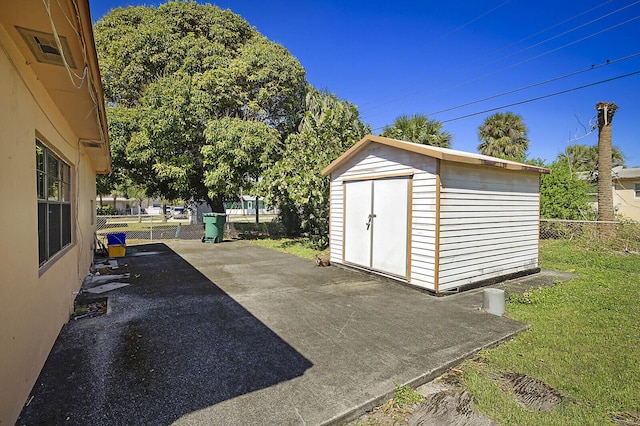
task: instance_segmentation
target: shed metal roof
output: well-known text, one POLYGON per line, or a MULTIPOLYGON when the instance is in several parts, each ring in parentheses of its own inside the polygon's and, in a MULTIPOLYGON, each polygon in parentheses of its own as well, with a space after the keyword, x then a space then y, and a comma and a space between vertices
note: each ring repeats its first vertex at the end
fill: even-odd
POLYGON ((378 136, 368 135, 361 140, 322 170, 322 175, 329 175, 338 167, 349 160, 365 148, 372 143, 377 143, 416 153, 438 159, 460 163, 471 164, 505 169, 517 171, 524 171, 540 173, 550 173, 549 169, 498 158, 484 155, 414 143, 378 136))

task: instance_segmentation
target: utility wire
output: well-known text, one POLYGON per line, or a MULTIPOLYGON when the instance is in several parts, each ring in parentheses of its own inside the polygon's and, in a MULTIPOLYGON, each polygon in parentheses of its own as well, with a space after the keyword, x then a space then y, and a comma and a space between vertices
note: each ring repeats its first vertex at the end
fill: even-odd
MULTIPOLYGON (((590 21, 579 25, 563 32, 515 52, 513 52, 503 57, 488 63, 485 65, 490 65, 526 51, 563 36, 601 20, 614 14, 640 3, 640 0, 638 0, 633 3, 627 5, 594 19, 590 21)), ((624 21, 620 26, 630 21, 624 21)), ((577 41, 581 41, 581 39, 577 41)))
MULTIPOLYGON (((489 52, 482 56, 488 56, 517 45, 525 41, 547 32, 555 28, 572 21, 595 10, 600 8, 613 1, 614 0, 608 0, 578 14, 573 15, 566 19, 553 25, 540 30, 535 33, 525 37, 519 40, 502 47, 489 52)), ((498 59, 499 60, 505 59, 505 57, 498 59)))
MULTIPOLYGON (((469 21, 442 35, 431 41, 422 47, 418 50, 424 50, 429 47, 440 41, 445 39, 450 36, 463 29, 475 22, 487 16, 505 5, 512 0, 506 0, 501 3, 493 8, 477 16, 469 21)), ((614 1, 610 0, 608 1, 614 1)))
MULTIPOLYGON (((444 89, 436 93, 438 94, 451 90, 510 69, 539 58, 585 40, 621 26, 640 18, 640 16, 636 16, 632 18, 599 31, 586 36, 574 41, 532 57, 502 68, 498 70, 490 72, 444 89)), ((569 30, 528 47, 522 49, 516 52, 507 55, 488 63, 481 65, 485 66, 499 62, 512 56, 521 53, 562 36, 570 33, 614 14, 634 5, 640 3, 640 0, 636 0, 635 2, 601 16, 588 22, 577 26, 569 30)), ((369 108, 369 110, 378 108, 398 102, 404 99, 418 95, 421 91, 414 91, 409 94, 402 96, 391 101, 385 101, 369 108)), ((591 9, 583 13, 587 13, 591 9)), ((385 109, 383 112, 389 111, 385 109)))
POLYGON ((515 89, 494 95, 473 101, 451 107, 426 114, 427 116, 431 116, 439 114, 472 105, 518 92, 543 85, 577 75, 585 72, 590 71, 612 64, 634 58, 635 57, 640 56, 640 52, 639 52, 614 60, 608 60, 604 63, 597 65, 593 65, 587 68, 542 81, 515 89))
MULTIPOLYGON (((609 0, 605 2, 562 21, 535 33, 503 47, 492 51, 484 55, 485 57, 521 43, 536 36, 544 33, 561 25, 574 20, 581 16, 593 11, 609 3, 614 0, 609 0)), ((525 48, 515 53, 508 54, 488 63, 482 64, 479 67, 485 67, 491 64, 499 62, 515 54, 523 52, 559 36, 555 36, 537 44, 525 48)), ((393 102, 399 102, 399 101, 415 95, 414 91, 411 92, 397 98, 393 102)), ((563 35, 594 22, 602 18, 595 19, 586 24, 581 25, 565 32, 563 35)), ((384 102, 376 104, 379 107, 391 103, 383 101, 384 102)), ((619 9, 603 16, 608 16, 620 10, 619 9)), ((629 7, 628 5, 623 8, 629 7)), ((371 107, 375 108, 376 106, 371 107)))
POLYGON ((448 32, 433 40, 429 43, 422 47, 421 50, 423 50, 432 45, 446 38, 459 31, 490 14, 510 2, 512 0, 505 0, 500 4, 465 23, 458 27, 448 32))
POLYGON ((640 74, 640 70, 638 70, 633 72, 588 84, 541 96, 497 107, 474 113, 465 115, 458 117, 440 121, 444 123, 455 121, 491 112, 510 107, 524 104, 556 96, 570 92, 575 91, 594 86, 605 83, 639 74, 640 74))
MULTIPOLYGON (((640 14, 623 22, 614 25, 566 44, 535 56, 521 61, 495 71, 490 72, 447 88, 435 93, 436 94, 440 94, 453 89, 459 88, 479 80, 499 73, 510 69, 555 52, 577 43, 583 41, 631 22, 640 18, 640 14)), ((388 102, 385 104, 389 105, 394 102, 388 102)), ((382 112, 390 111, 389 109, 381 111, 382 112)), ((362 116, 366 119, 366 114, 362 116)), ((385 105, 384 103, 379 106, 385 105)))

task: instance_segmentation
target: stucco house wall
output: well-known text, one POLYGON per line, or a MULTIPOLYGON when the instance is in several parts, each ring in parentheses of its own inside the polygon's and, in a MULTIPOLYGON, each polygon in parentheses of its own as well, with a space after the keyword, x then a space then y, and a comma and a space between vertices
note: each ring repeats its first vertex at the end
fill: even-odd
MULTIPOLYGON (((2 149, 0 157, 0 198, 3 202, 0 224, 0 397, 0 424, 14 424, 63 324, 69 319, 74 297, 88 272, 92 259, 95 218, 96 170, 110 167, 106 135, 102 140, 103 145, 99 152, 92 152, 81 142, 93 131, 106 132, 106 122, 100 123, 95 114, 89 116, 92 123, 84 127, 70 124, 70 111, 61 106, 62 99, 53 99, 51 90, 42 81, 40 71, 47 68, 32 67, 28 51, 16 36, 12 10, 4 5, 0 21, 0 83, 3 95, 0 99, 0 142, 2 149), (54 155, 70 166, 71 243, 41 264, 39 256, 38 213, 36 167, 36 138, 54 155)), ((41 2, 24 1, 17 5, 28 20, 43 13, 41 2)), ((92 94, 102 102, 100 91, 92 94)), ((31 26, 41 27, 35 20, 31 26)), ((87 35, 85 41, 94 41, 87 35)), ((86 98, 90 96, 85 86, 86 98)), ((80 39, 74 42, 80 47, 80 39)), ((89 7, 84 3, 86 14, 89 7)))
POLYGON ((635 221, 640 223, 640 168, 627 168, 619 171, 613 178, 613 202, 616 209, 616 214, 622 216, 622 218, 635 221))

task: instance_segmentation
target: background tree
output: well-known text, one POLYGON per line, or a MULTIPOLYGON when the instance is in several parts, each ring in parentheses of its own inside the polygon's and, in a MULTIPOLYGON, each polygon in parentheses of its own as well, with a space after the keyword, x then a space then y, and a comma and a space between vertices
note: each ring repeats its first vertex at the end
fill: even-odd
POLYGON ((205 123, 198 115, 197 106, 193 101, 188 78, 178 75, 160 78, 155 82, 148 85, 139 104, 135 109, 139 129, 132 133, 126 147, 126 157, 131 166, 131 175, 134 182, 145 186, 148 195, 154 198, 196 200, 204 200, 216 211, 223 211, 222 200, 217 200, 217 204, 207 196, 208 191, 204 183, 205 170, 200 149, 205 143, 204 133, 205 123))
MULTIPOLYGON (((612 221, 615 219, 614 215, 611 168, 612 168, 612 134, 611 127, 613 117, 618 107, 613 103, 605 102, 601 102, 596 105, 598 117, 598 127, 599 131, 598 138, 598 221, 612 221)), ((601 233, 605 236, 610 236, 616 230, 610 226, 602 226, 601 233)))
POLYGON ((497 113, 486 118, 482 125, 479 127, 478 136, 481 142, 478 147, 478 151, 482 154, 505 159, 517 161, 524 161, 529 144, 529 140, 527 137, 527 128, 521 116, 510 112, 497 113))
POLYGON ((589 220, 593 219, 593 210, 590 205, 591 199, 590 195, 591 189, 590 185, 584 180, 580 180, 575 172, 571 168, 566 158, 560 156, 557 160, 548 167, 551 169, 551 174, 545 174, 541 175, 540 189, 540 214, 542 218, 551 219, 580 220, 589 220))
POLYGON ((111 174, 105 174, 101 175, 96 175, 96 192, 99 199, 99 203, 98 207, 103 207, 103 196, 108 196, 112 191, 114 184, 111 179, 111 174))
POLYGON ((321 171, 332 161, 370 132, 369 126, 363 123, 355 106, 327 92, 309 88, 306 98, 306 111, 299 128, 299 133, 293 134, 286 140, 282 157, 273 167, 265 171, 261 185, 267 195, 266 203, 280 206, 281 212, 280 217, 288 233, 295 235, 301 233, 311 237, 320 247, 326 246, 328 233, 329 199, 329 178, 321 175, 321 171))
MULTIPOLYGON (((568 146, 560 157, 567 160, 573 171, 593 173, 594 179, 597 175, 598 165, 598 145, 591 146, 580 144, 576 144, 568 146)), ((621 166, 625 166, 624 154, 616 147, 612 145, 612 156, 611 161, 612 167, 621 166)))
POLYGON ((213 120, 207 127, 205 134, 206 143, 201 149, 203 157, 203 163, 206 169, 204 182, 209 191, 208 196, 213 199, 230 194, 238 194, 258 195, 255 188, 257 180, 265 170, 273 165, 281 149, 281 142, 279 132, 263 122, 230 118, 224 118, 219 120, 213 120))
POLYGON ((421 114, 415 114, 412 116, 403 115, 395 119, 393 124, 384 128, 381 136, 417 143, 439 147, 450 148, 453 137, 450 133, 444 131, 442 123, 436 120, 430 119, 426 116, 421 114))
MULTIPOLYGON (((304 104, 306 84, 304 68, 283 47, 267 40, 239 16, 210 5, 201 5, 194 2, 170 2, 157 7, 134 7, 114 9, 96 24, 94 31, 109 114, 117 118, 114 156, 134 182, 144 186, 148 195, 167 199, 204 200, 216 211, 223 211, 223 200, 238 195, 218 192, 220 188, 208 187, 205 180, 212 184, 211 174, 214 168, 225 166, 236 175, 244 173, 244 163, 233 162, 227 157, 205 162, 203 146, 212 146, 205 137, 205 128, 218 120, 235 119, 260 122, 275 130, 282 140, 296 130, 304 104)), ((261 160, 262 151, 246 152, 256 156, 251 164, 264 164, 261 160)), ((236 131, 243 131, 243 126, 235 126, 236 131)))

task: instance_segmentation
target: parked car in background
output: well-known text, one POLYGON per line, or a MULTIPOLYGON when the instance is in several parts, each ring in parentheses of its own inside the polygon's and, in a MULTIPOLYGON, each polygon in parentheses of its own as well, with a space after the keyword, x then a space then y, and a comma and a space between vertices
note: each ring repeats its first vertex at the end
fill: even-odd
POLYGON ((186 218, 187 214, 187 210, 184 207, 180 206, 174 206, 173 208, 172 206, 170 213, 172 217, 177 218, 186 218))
POLYGON ((161 215, 162 213, 162 207, 160 206, 150 206, 146 208, 146 213, 150 215, 161 215))

